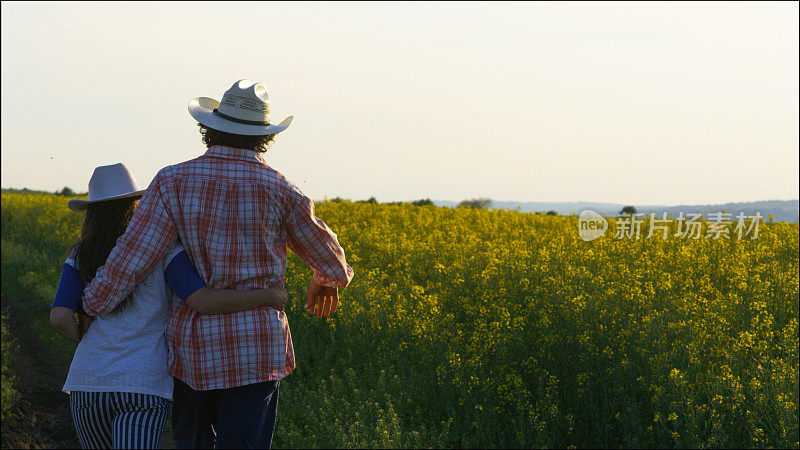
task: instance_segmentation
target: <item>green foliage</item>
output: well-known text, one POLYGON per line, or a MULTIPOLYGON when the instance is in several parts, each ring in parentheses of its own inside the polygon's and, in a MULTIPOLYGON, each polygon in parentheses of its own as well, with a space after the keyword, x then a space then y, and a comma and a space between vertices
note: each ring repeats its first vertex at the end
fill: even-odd
POLYGON ((28 316, 42 339, 51 344, 58 354, 63 354, 66 361, 70 360, 75 347, 73 342, 56 331, 49 323, 49 307, 55 294, 61 268, 70 245, 77 239, 83 216, 68 210, 67 199, 57 195, 19 192, 15 193, 3 192, 2 198, 2 293, 4 301, 14 302, 22 313, 28 316))
POLYGON ((419 199, 421 200, 410 201, 412 202, 407 201, 403 201, 387 202, 383 204, 390 205, 401 205, 408 204, 416 206, 435 206, 432 200, 428 199, 419 199))
POLYGON ((2 316, 2 325, 0 331, 3 333, 0 341, 0 349, 1 355, 0 364, 1 368, 0 379, 0 389, 2 409, 0 417, 4 421, 10 417, 10 411, 12 407, 18 399, 19 395, 16 389, 16 385, 17 381, 13 375, 8 364, 8 356, 10 352, 11 341, 5 325, 5 316, 2 316))
MULTIPOLYGON (((336 232, 356 273, 351 286, 340 291, 340 309, 326 320, 310 316, 303 309, 310 269, 293 254, 288 261, 287 284, 291 300, 287 306, 297 361, 297 369, 281 383, 281 403, 274 443, 275 447, 797 447, 798 435, 798 225, 785 223, 765 224, 757 240, 601 239, 585 243, 577 237, 577 217, 527 214, 512 211, 465 208, 418 208, 409 203, 395 205, 329 201, 318 204, 317 214, 336 232)), ((5 274, 10 267, 32 312, 46 314, 65 250, 77 234, 81 216, 67 212, 63 196, 3 193, 3 292, 15 286, 5 274)))
POLYGON ((479 198, 466 200, 461 201, 458 206, 460 208, 464 207, 467 208, 482 209, 486 209, 491 208, 492 204, 492 200, 488 198, 479 198))
POLYGON ((625 206, 620 210, 619 215, 632 214, 636 214, 637 212, 636 208, 634 206, 628 205, 629 206, 625 206))

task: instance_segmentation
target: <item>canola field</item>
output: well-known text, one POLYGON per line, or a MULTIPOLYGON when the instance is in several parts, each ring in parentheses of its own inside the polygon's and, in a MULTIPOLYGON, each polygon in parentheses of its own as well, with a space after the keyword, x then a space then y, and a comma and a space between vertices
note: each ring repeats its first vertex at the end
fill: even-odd
MULTIPOLYGON (((798 224, 762 223, 757 239, 613 239, 613 233, 591 242, 580 241, 576 216, 547 216, 500 210, 459 209, 328 201, 317 204, 317 214, 336 232, 356 275, 351 285, 340 291, 340 309, 328 319, 312 317, 303 310, 310 269, 292 254, 287 275, 288 310, 298 368, 282 382, 274 447, 798 447, 798 224)), ((65 252, 77 236, 81 217, 67 210, 65 197, 44 194, 2 193, 2 301, 16 302, 32 312, 37 330, 68 363, 75 345, 51 330, 46 319, 65 252)), ((3 382, 4 412, 7 396, 3 382)))

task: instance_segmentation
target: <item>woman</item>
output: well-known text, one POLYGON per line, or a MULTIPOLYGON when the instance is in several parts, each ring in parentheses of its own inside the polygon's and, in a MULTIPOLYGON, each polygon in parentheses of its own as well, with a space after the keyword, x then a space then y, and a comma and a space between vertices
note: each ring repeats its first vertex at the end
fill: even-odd
POLYGON ((51 323, 64 334, 79 341, 63 391, 70 395, 70 408, 80 442, 84 448, 158 448, 171 407, 173 380, 168 371, 168 352, 164 331, 174 293, 176 301, 183 301, 201 313, 235 312, 256 307, 269 306, 282 310, 287 298, 283 288, 245 291, 207 289, 180 243, 176 243, 137 286, 133 293, 110 314, 98 317, 88 326, 90 319, 81 313, 78 321, 74 315, 81 312, 81 298, 83 289, 104 263, 119 237, 124 233, 142 193, 123 164, 98 167, 89 182, 89 200, 71 199, 67 205, 74 211, 85 213, 81 234, 64 265, 50 316, 51 323))

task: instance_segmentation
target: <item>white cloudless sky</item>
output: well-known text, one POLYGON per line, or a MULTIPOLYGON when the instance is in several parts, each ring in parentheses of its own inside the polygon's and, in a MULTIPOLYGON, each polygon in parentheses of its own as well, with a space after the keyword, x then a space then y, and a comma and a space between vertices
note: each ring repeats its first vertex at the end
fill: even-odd
POLYGON ((66 186, 85 192, 94 167, 124 161, 144 188, 161 167, 199 156, 205 149, 186 105, 195 96, 218 98, 240 77, 266 84, 270 95, 273 123, 294 114, 294 124, 277 138, 266 159, 314 199, 336 197, 389 201, 425 198, 457 200, 480 196, 513 201, 597 201, 639 204, 687 204, 798 198, 798 3, 390 3, 2 3, 2 187, 56 190, 66 186))

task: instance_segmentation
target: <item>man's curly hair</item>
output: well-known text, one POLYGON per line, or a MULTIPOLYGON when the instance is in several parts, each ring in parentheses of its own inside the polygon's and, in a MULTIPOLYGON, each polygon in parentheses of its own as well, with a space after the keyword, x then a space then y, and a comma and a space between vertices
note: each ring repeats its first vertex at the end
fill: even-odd
POLYGON ((215 145, 251 150, 263 153, 267 151, 274 141, 275 134, 253 136, 233 134, 220 131, 198 123, 200 133, 201 133, 203 143, 209 148, 215 145))

